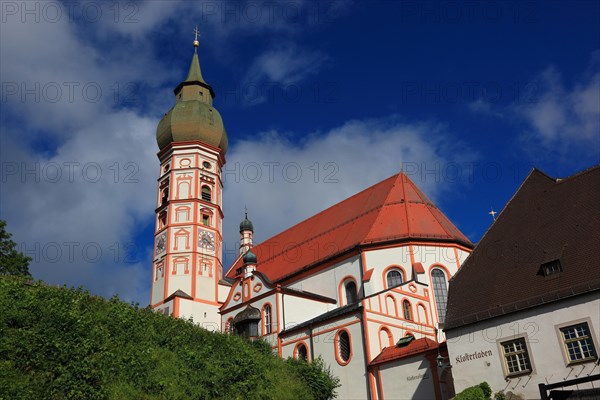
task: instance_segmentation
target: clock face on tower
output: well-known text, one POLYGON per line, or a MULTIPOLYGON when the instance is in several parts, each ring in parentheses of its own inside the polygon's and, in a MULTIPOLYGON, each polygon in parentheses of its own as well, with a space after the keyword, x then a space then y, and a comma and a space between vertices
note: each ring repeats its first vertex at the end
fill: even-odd
POLYGON ((200 229, 199 232, 198 246, 212 253, 215 249, 215 235, 213 232, 207 231, 200 229))
POLYGON ((166 250, 166 236, 163 232, 163 234, 157 238, 156 244, 156 248, 155 255, 158 255, 162 253, 166 250))

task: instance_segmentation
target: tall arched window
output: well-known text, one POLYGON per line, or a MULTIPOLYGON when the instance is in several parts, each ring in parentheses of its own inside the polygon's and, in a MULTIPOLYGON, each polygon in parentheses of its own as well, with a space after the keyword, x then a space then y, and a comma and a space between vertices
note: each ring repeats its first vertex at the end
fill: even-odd
POLYGON ((447 281, 445 273, 439 268, 434 268, 431 273, 433 290, 436 303, 437 310, 439 322, 442 323, 444 322, 446 314, 447 300, 447 281))
POLYGON ((349 304, 356 303, 358 300, 358 296, 356 283, 352 280, 348 280, 345 284, 346 303, 349 304))
POLYGON ((336 357, 339 364, 345 365, 349 362, 352 354, 350 338, 347 330, 341 330, 337 333, 335 342, 336 346, 336 357))
POLYGON ((389 315, 398 316, 398 311, 397 307, 396 300, 392 295, 388 295, 385 302, 386 304, 387 314, 389 315))
POLYGON ((263 330, 264 334, 271 334, 272 332, 272 315, 271 306, 268 304, 264 306, 263 311, 263 330))
POLYGON ((202 186, 202 192, 201 197, 202 195, 202 200, 210 202, 212 200, 212 196, 210 187, 206 186, 202 186))
POLYGON ((398 286, 402 284, 403 282, 403 277, 401 271, 400 271, 396 269, 393 269, 388 272, 386 277, 387 283, 387 287, 390 288, 398 286))
POLYGON ((410 303, 408 300, 404 300, 402 304, 403 306, 403 313, 404 319, 408 320, 412 320, 411 304, 410 303))

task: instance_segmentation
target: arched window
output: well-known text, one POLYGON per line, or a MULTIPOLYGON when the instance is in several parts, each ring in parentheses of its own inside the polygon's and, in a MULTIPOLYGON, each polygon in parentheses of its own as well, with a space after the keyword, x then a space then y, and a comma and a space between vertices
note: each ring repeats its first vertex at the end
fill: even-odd
POLYGON ((352 280, 348 280, 345 284, 346 303, 349 304, 356 303, 358 300, 357 288, 356 283, 352 280))
POLYGON ((272 332, 272 315, 271 306, 268 304, 264 306, 263 311, 263 330, 264 334, 271 334, 272 332))
POLYGON ((387 279, 387 287, 390 288, 398 286, 402 284, 403 282, 403 277, 401 271, 400 271, 396 269, 391 269, 387 274, 386 281, 387 279))
POLYGON ((296 347, 294 357, 296 359, 301 359, 307 361, 308 361, 308 353, 306 345, 303 343, 299 343, 296 347))
POLYGON ((206 186, 202 186, 202 192, 201 197, 202 195, 202 200, 206 201, 211 202, 212 198, 212 195, 210 187, 206 186))
POLYGON ((335 342, 336 346, 336 357, 338 362, 342 365, 346 365, 350 360, 352 354, 350 338, 347 330, 341 330, 337 333, 335 342))
POLYGON ((408 300, 404 300, 403 303, 403 313, 404 319, 408 320, 412 320, 411 304, 410 303, 408 300))
POLYGON ((398 311, 397 307, 396 300, 392 295, 388 295, 387 294, 385 304, 386 302, 386 310, 388 315, 398 316, 398 311))
POLYGON ((438 316, 438 319, 440 323, 444 322, 446 314, 447 298, 447 281, 445 273, 439 268, 434 268, 431 273, 432 281, 438 316))
POLYGON ((383 348, 392 346, 394 345, 393 338, 393 337, 389 329, 385 327, 381 327, 379 333, 380 349, 383 350, 383 348))

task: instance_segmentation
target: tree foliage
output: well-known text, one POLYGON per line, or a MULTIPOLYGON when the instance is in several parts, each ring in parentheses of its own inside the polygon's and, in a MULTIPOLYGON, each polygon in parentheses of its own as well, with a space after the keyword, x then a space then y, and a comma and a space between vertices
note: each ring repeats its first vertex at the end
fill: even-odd
POLYGON ((466 388, 466 389, 459 393, 454 397, 454 400, 489 400, 493 391, 490 386, 487 382, 483 382, 478 385, 466 388))
POLYGON ((31 282, 25 277, 0 276, 0 400, 61 399, 161 400, 174 399, 307 399, 332 397, 336 385, 322 363, 312 363, 308 366, 279 359, 263 344, 252 344, 239 337, 206 331, 187 321, 176 319, 122 302, 115 298, 106 300, 81 289, 70 289, 47 286, 41 282, 31 282))
POLYGON ((334 398, 336 394, 336 388, 340 386, 340 379, 334 376, 329 368, 325 366, 323 359, 319 356, 310 363, 302 359, 296 360, 292 358, 289 358, 285 361, 296 370, 310 389, 314 399, 325 400, 334 398))
POLYGON ((24 255, 16 249, 17 247, 15 242, 11 240, 12 234, 6 231, 6 221, 0 219, 0 274, 7 275, 19 275, 30 276, 28 267, 31 260, 31 258, 24 255))

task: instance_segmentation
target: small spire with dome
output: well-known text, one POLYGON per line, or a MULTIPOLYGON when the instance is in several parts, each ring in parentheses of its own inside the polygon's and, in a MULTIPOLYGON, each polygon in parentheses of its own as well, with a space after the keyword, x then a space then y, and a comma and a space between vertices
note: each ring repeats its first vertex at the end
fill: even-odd
POLYGON ((253 245, 253 234, 254 230, 252 222, 248 218, 248 212, 245 206, 245 216, 244 220, 240 223, 239 227, 240 235, 240 254, 243 254, 250 250, 253 245))

